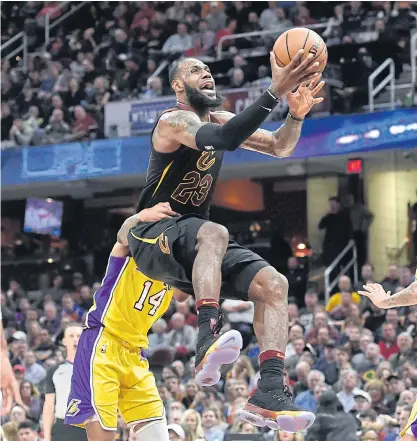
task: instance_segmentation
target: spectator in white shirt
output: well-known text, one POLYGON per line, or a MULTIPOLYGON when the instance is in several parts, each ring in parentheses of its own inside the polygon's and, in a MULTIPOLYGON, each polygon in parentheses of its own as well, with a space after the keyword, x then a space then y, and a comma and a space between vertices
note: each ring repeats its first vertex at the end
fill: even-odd
POLYGON ((253 327, 252 325, 254 317, 254 307, 253 302, 248 302, 237 300, 230 299, 226 299, 222 304, 222 308, 227 314, 228 321, 232 324, 233 329, 237 330, 242 334, 243 342, 243 347, 246 347, 250 342, 252 338, 253 334, 253 327))
POLYGON ((342 404, 345 412, 350 412, 354 408, 355 404, 355 395, 359 389, 357 388, 358 382, 358 375, 356 371, 352 370, 346 370, 342 375, 342 390, 336 395, 342 404))
POLYGON ((164 44, 161 51, 165 54, 183 53, 189 49, 193 46, 192 39, 191 35, 188 32, 187 25, 183 23, 179 23, 177 26, 177 33, 169 37, 164 44))
POLYGON ((167 334, 165 334, 167 328, 167 324, 164 319, 160 318, 152 327, 153 333, 149 335, 148 340, 149 344, 148 346, 147 353, 150 355, 158 349, 169 348, 169 345, 167 339, 167 334))
POLYGON ((277 6, 275 1, 268 1, 269 8, 265 9, 261 14, 259 22, 260 26, 265 30, 272 29, 276 29, 277 31, 284 30, 292 26, 291 21, 286 18, 284 9, 277 6))

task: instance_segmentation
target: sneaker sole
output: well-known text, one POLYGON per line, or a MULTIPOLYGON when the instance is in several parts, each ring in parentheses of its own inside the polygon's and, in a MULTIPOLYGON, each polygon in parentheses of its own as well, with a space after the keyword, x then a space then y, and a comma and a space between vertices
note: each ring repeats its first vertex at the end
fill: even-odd
POLYGON ((215 384, 220 380, 221 376, 220 370, 223 365, 233 363, 239 357, 243 342, 241 334, 235 330, 229 330, 218 338, 207 351, 203 359, 196 368, 195 380, 198 385, 203 386, 211 386, 215 384))
POLYGON ((281 429, 283 432, 294 433, 305 430, 311 427, 315 421, 315 417, 314 413, 307 411, 285 411, 277 412, 266 410, 248 403, 247 404, 244 409, 238 414, 240 419, 253 425, 259 427, 267 427, 273 430, 281 429))

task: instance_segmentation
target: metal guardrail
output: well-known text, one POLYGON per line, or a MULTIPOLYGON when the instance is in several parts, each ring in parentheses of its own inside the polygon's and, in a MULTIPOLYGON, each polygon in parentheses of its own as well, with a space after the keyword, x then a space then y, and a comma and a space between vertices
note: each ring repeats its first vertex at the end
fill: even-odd
POLYGON ((45 45, 49 44, 50 38, 50 33, 52 29, 53 29, 65 20, 83 7, 89 3, 84 1, 75 6, 71 9, 55 20, 51 24, 51 15, 58 9, 66 5, 69 1, 63 1, 52 11, 45 16, 45 45))
POLYGON ((339 277, 345 274, 349 269, 353 267, 354 273, 354 284, 356 285, 358 282, 357 254, 356 246, 354 241, 350 240, 348 244, 325 271, 324 274, 324 287, 325 301, 327 305, 333 288, 337 285, 339 277), (351 250, 353 255, 351 260, 344 266, 331 283, 330 281, 330 276, 332 272, 340 262, 351 250))
POLYGON ((23 60, 23 69, 25 73, 27 71, 28 61, 28 46, 27 35, 22 31, 14 36, 3 45, 0 48, 2 53, 8 47, 14 43, 20 40, 22 41, 19 46, 4 57, 5 59, 9 59, 14 57, 23 51, 22 62, 23 60))
POLYGON ((388 58, 377 68, 369 75, 368 80, 368 103, 370 112, 373 112, 375 109, 374 99, 377 94, 389 84, 390 84, 390 99, 389 106, 391 110, 395 109, 395 64, 393 58, 388 58), (382 80, 376 85, 374 84, 377 76, 387 68, 389 68, 389 74, 382 80))
MULTIPOLYGON (((273 29, 260 31, 256 31, 236 34, 223 36, 219 41, 216 52, 218 60, 222 59, 223 53, 222 49, 224 42, 230 40, 247 39, 251 37, 261 37, 271 35, 279 35, 289 29, 293 28, 295 26, 290 26, 292 27, 287 27, 282 30, 273 29)), ((327 28, 327 22, 323 23, 308 25, 304 26, 312 30, 327 28)))

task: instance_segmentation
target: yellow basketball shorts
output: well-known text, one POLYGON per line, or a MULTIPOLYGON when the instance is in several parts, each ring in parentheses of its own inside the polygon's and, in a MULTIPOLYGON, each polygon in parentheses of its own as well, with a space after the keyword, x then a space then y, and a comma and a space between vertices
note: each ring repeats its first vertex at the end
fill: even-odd
POLYGON ((129 425, 142 422, 159 420, 164 418, 164 409, 162 401, 158 393, 154 376, 149 370, 149 365, 143 351, 139 348, 133 348, 127 343, 113 336, 104 328, 97 329, 85 329, 80 337, 74 362, 74 368, 65 420, 66 424, 74 425, 83 427, 93 417, 98 420, 102 428, 106 430, 116 430, 118 413, 122 415, 125 422, 129 425))

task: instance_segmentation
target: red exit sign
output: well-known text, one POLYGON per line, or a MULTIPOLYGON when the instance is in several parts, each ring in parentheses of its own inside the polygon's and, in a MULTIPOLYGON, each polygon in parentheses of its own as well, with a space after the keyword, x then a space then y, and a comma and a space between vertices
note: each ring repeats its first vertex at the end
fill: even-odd
POLYGON ((363 160, 361 159, 356 158, 354 159, 349 159, 347 165, 347 173, 350 174, 360 174, 363 170, 363 160))

